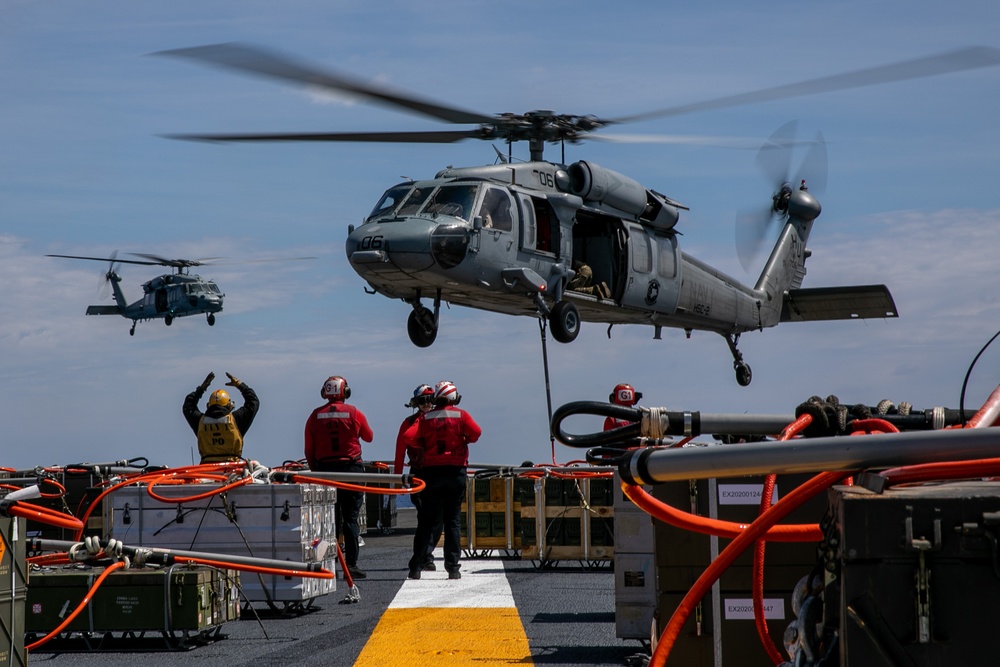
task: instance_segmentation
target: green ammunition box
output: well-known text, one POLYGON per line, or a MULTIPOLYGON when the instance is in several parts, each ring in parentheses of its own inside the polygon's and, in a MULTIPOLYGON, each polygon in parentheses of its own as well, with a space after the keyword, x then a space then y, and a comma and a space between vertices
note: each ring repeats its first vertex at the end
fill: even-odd
POLYGON ((10 667, 25 667, 27 663, 27 654, 25 648, 24 616, 25 610, 25 591, 22 589, 15 594, 7 593, 0 597, 0 664, 10 667))
POLYGON ((26 521, 22 518, 0 517, 0 597, 8 599, 14 594, 25 592, 26 582, 25 546, 27 539, 25 532, 26 528, 26 521))
MULTIPOLYGON (((71 632, 203 631, 239 618, 238 577, 235 572, 203 567, 173 566, 169 568, 116 571, 108 576, 94 595, 89 604, 65 630, 71 632)), ((44 634, 58 626, 79 603, 103 571, 99 569, 62 569, 32 573, 27 592, 25 632, 44 634)))

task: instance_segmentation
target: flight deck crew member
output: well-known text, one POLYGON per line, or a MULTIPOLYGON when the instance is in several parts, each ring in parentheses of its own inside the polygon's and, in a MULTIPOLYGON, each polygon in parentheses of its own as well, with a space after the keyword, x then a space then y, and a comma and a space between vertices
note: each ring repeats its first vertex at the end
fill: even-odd
POLYGON ((182 408, 185 418, 197 436, 201 463, 236 461, 242 460, 243 438, 250 427, 259 409, 259 400, 255 392, 245 383, 228 373, 229 381, 225 385, 234 387, 241 393, 244 403, 242 407, 234 410, 234 403, 227 391, 220 389, 211 394, 204 414, 198 409, 197 404, 215 377, 210 371, 201 385, 185 397, 182 408))
MULTIPOLYGON (((631 407, 637 404, 642 399, 642 392, 636 392, 631 384, 620 383, 614 387, 614 389, 609 396, 609 402, 619 405, 631 407)), ((607 431, 621 426, 625 426, 629 425, 633 422, 608 416, 605 420, 603 430, 607 431)))
POLYGON ((449 579, 460 579, 460 538, 461 504, 466 494, 468 455, 468 444, 476 442, 483 431, 467 412, 457 407, 461 397, 453 383, 444 380, 435 385, 435 408, 422 414, 407 434, 412 432, 414 445, 422 450, 421 474, 428 487, 422 492, 422 502, 418 514, 413 553, 409 562, 409 579, 419 579, 427 554, 433 550, 432 535, 434 525, 440 518, 443 522, 445 567, 449 574, 449 579))
MULTIPOLYGON (((313 410, 306 422, 304 433, 304 454, 311 470, 326 472, 363 472, 361 442, 373 442, 373 432, 364 414, 354 406, 345 402, 351 395, 351 390, 342 376, 330 376, 321 387, 321 395, 328 403, 313 410)), ((336 534, 344 533, 344 554, 348 570, 353 578, 366 578, 366 573, 357 566, 360 530, 359 517, 364 499, 362 492, 339 489, 335 506, 336 534)))
MULTIPOLYGON (((397 437, 393 472, 398 475, 402 474, 404 459, 408 459, 410 474, 423 480, 421 469, 422 450, 414 445, 413 437, 417 431, 409 431, 421 416, 434 408, 434 389, 428 385, 422 384, 415 389, 412 397, 405 407, 416 408, 416 412, 405 418, 401 424, 397 437)), ((443 529, 442 521, 438 520, 432 529, 431 544, 435 545, 439 542, 443 529)), ((433 553, 429 552, 421 569, 431 571, 436 570, 433 558, 433 553)), ((411 499, 415 508, 419 511, 422 501, 422 493, 411 494, 411 499)))

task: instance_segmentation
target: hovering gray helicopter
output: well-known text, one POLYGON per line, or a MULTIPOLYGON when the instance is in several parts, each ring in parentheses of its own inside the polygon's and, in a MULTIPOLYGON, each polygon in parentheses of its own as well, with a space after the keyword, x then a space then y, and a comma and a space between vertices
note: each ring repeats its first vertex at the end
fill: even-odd
POLYGON ((541 111, 492 115, 467 111, 296 62, 284 56, 248 45, 222 44, 160 52, 347 94, 356 98, 451 123, 475 125, 471 129, 407 132, 170 135, 182 139, 224 142, 295 141, 451 143, 465 139, 529 141, 530 161, 518 164, 498 151, 499 164, 440 170, 432 179, 406 182, 388 188, 360 227, 350 226, 345 249, 352 268, 378 293, 410 304, 407 332, 414 345, 428 347, 436 339, 442 302, 509 314, 547 318, 555 340, 566 343, 576 339, 583 321, 616 324, 652 324, 656 340, 664 327, 716 332, 727 339, 739 385, 748 386, 753 374, 736 346, 742 333, 774 326, 782 322, 897 317, 894 301, 884 284, 802 289, 809 233, 822 208, 815 196, 825 184, 826 149, 821 135, 808 143, 807 167, 816 171, 808 180, 790 175, 791 150, 799 144, 788 125, 776 132, 758 154, 758 162, 774 184, 767 206, 738 220, 738 247, 744 267, 751 263, 767 227, 779 222, 782 230, 755 284, 750 287, 681 251, 675 226, 686 206, 622 174, 584 160, 567 165, 543 160, 544 143, 577 143, 586 137, 614 142, 616 136, 589 134, 603 127, 642 120, 883 83, 1000 64, 1000 49, 977 47, 614 120, 541 111), (578 280, 587 269, 593 275, 589 285, 578 280))
MULTIPOLYGON (((222 311, 224 295, 215 282, 190 273, 192 267, 214 264, 218 258, 186 259, 169 259, 157 255, 140 253, 129 253, 146 260, 119 259, 116 252, 109 258, 52 254, 46 256, 108 262, 109 266, 105 276, 105 284, 111 286, 115 305, 90 305, 86 311, 86 315, 119 315, 133 321, 129 334, 134 336, 137 322, 155 319, 163 319, 166 326, 170 326, 175 318, 205 313, 208 326, 214 326, 216 319, 215 314, 222 311), (158 276, 143 284, 143 298, 129 304, 120 286, 119 264, 126 264, 168 266, 175 270, 171 273, 158 276)), ((244 263, 314 259, 314 257, 245 260, 238 263, 244 263)))
POLYGON ((110 284, 115 305, 90 305, 86 311, 86 315, 120 315, 133 321, 129 334, 134 336, 136 325, 139 320, 163 319, 166 326, 170 326, 175 318, 206 313, 208 325, 215 326, 215 313, 222 311, 224 295, 215 283, 190 273, 190 267, 203 265, 212 258, 205 258, 197 260, 169 259, 150 254, 130 253, 138 257, 146 257, 146 261, 138 260, 118 259, 116 253, 107 258, 51 254, 46 256, 109 262, 109 267, 105 277, 106 283, 110 284), (125 264, 170 266, 175 270, 171 273, 158 276, 144 283, 142 299, 129 304, 120 286, 122 278, 118 273, 118 265, 125 264))

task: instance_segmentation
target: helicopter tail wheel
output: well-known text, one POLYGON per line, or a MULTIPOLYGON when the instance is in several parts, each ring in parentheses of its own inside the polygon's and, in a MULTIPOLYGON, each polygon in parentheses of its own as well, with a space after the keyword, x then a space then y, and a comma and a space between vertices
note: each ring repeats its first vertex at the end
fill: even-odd
POLYGON ((742 353, 738 350, 737 345, 739 338, 739 334, 731 334, 725 336, 734 360, 734 368, 736 375, 736 380, 740 386, 747 386, 751 383, 752 377, 752 372, 750 367, 743 359, 742 353))
POLYGON ((214 313, 209 313, 207 316, 207 322, 209 326, 214 326, 216 319, 214 313))
POLYGON ((166 315, 164 319, 165 325, 170 327, 173 321, 173 316, 169 315, 166 315))
POLYGON ((129 332, 130 336, 134 336, 135 334, 136 325, 134 322, 129 332))
POLYGON ((407 322, 407 332, 412 343, 418 347, 428 347, 435 341, 438 329, 431 311, 423 306, 417 306, 409 315, 407 322))
POLYGON ((568 301, 560 301, 555 304, 551 310, 550 319, 552 335, 558 342, 565 343, 569 343, 575 340, 579 333, 581 324, 579 312, 575 305, 568 301))

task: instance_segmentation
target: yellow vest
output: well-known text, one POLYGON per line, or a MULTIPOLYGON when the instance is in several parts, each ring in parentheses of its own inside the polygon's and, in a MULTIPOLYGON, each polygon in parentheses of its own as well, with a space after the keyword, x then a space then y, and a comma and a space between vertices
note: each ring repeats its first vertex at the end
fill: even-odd
POLYGON ((243 439, 237 428, 232 413, 219 418, 202 417, 199 423, 198 432, 198 446, 202 463, 240 460, 243 447, 243 439))

